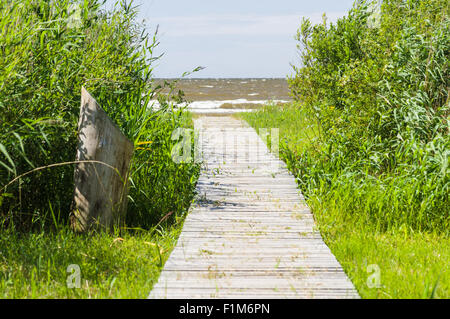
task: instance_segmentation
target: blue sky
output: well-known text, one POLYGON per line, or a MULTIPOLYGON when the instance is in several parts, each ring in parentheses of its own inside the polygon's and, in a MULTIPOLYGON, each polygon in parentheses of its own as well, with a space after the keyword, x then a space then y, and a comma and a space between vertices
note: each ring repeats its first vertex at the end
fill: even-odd
POLYGON ((134 5, 140 5, 140 19, 145 19, 149 32, 153 33, 159 24, 159 44, 156 54, 164 53, 163 57, 156 63, 154 74, 157 77, 178 77, 198 66, 204 66, 204 70, 195 73, 189 77, 213 78, 236 77, 285 77, 292 72, 290 63, 298 64, 298 58, 294 36, 303 16, 308 17, 315 23, 320 22, 324 12, 331 22, 344 15, 352 6, 353 0, 245 0, 134 0, 134 5))

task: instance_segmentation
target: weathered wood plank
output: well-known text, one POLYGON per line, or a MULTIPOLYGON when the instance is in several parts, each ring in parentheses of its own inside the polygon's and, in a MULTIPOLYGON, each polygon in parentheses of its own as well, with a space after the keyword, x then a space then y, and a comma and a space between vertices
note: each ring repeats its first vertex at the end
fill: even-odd
POLYGON ((332 289, 325 288, 292 290, 292 288, 286 289, 277 289, 273 287, 258 289, 234 289, 202 288, 191 288, 187 287, 183 288, 173 288, 167 287, 156 288, 153 292, 153 298, 187 299, 185 298, 198 299, 208 298, 233 299, 275 299, 279 298, 288 299, 332 299, 353 298, 357 298, 358 296, 353 289, 340 289, 336 288, 332 289))
POLYGON ((75 168, 74 177, 75 188, 73 209, 71 215, 71 227, 77 231, 86 231, 93 227, 111 229, 115 226, 120 226, 123 222, 127 204, 129 167, 134 146, 122 133, 89 93, 82 87, 81 98, 81 106, 78 127, 78 145, 76 157, 76 161, 97 161, 105 164, 84 162, 78 164, 75 168))

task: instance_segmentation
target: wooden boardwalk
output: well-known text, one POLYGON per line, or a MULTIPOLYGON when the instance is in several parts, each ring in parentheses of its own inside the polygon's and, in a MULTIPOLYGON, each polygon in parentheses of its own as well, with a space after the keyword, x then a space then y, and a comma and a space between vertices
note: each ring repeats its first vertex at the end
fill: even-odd
POLYGON ((177 244, 166 263, 158 281, 148 298, 249 298, 253 299, 276 298, 359 298, 352 284, 314 226, 313 217, 297 188, 295 179, 286 168, 285 164, 270 152, 256 132, 244 122, 232 117, 207 116, 196 119, 196 127, 203 122, 203 169, 197 185, 197 198, 186 219, 177 244))

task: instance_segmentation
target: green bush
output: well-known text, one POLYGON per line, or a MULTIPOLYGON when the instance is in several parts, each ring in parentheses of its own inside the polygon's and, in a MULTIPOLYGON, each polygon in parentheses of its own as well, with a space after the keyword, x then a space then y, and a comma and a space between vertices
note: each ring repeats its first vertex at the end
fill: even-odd
MULTIPOLYGON (((131 226, 147 226, 171 211, 179 211, 186 203, 193 186, 195 167, 191 165, 177 166, 170 160, 170 149, 174 142, 170 139, 173 129, 187 122, 182 112, 172 112, 169 103, 163 101, 161 109, 156 112, 146 105, 159 95, 152 78, 153 50, 157 44, 156 35, 152 36, 145 32, 143 25, 137 23, 137 10, 125 1, 116 4, 111 11, 102 11, 101 2, 96 0, 88 1, 0 0, 0 52, 0 188, 16 177, 35 168, 57 163, 73 161, 75 157, 81 86, 85 86, 133 143, 136 149, 132 162, 130 201, 128 216, 131 226)), ((44 169, 24 177, 0 192, 0 220, 3 225, 12 225, 23 230, 52 223, 63 223, 67 221, 73 194, 73 164, 59 167, 44 169)))
POLYGON ((409 229, 449 231, 449 175, 448 158, 450 153, 448 83, 449 78, 448 61, 450 45, 449 3, 444 0, 386 0, 379 6, 369 1, 356 1, 350 13, 333 24, 324 23, 313 26, 308 20, 304 20, 297 34, 302 60, 302 66, 294 66, 295 75, 288 79, 292 94, 320 128, 320 137, 313 146, 297 155, 286 149, 288 163, 300 178, 300 183, 306 195, 322 199, 330 207, 338 207, 344 218, 355 217, 363 223, 373 224, 381 231, 405 226, 409 229))

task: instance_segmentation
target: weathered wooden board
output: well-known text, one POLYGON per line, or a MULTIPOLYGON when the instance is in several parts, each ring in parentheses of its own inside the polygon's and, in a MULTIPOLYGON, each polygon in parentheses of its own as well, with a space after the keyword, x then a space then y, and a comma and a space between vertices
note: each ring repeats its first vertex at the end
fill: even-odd
POLYGON ((75 185, 73 210, 71 216, 71 226, 77 231, 86 231, 93 227, 108 229, 121 225, 126 210, 128 190, 128 178, 130 161, 133 153, 133 145, 122 133, 88 92, 82 87, 80 116, 78 126, 78 144, 76 161, 98 161, 104 163, 80 163, 76 165, 74 176, 75 185))
POLYGON ((196 199, 185 221, 181 235, 149 297, 154 298, 250 298, 258 299, 271 298, 357 298, 358 294, 342 269, 339 263, 325 244, 316 228, 313 217, 296 185, 295 179, 282 162, 270 152, 253 129, 241 121, 230 117, 200 117, 207 141, 203 146, 203 168, 198 182, 196 199), (249 152, 257 152, 256 158, 242 155, 249 152), (235 137, 225 128, 234 128, 235 137), (223 139, 217 132, 227 132, 223 139), (245 141, 239 140, 240 135, 246 135, 245 141))

